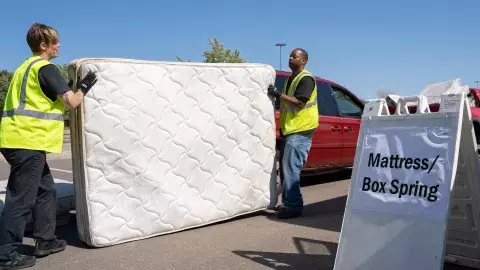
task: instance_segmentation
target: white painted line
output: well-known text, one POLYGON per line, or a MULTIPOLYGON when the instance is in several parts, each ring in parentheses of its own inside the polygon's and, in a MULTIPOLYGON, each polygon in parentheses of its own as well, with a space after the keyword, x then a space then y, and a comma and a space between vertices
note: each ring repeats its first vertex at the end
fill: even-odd
POLYGON ((50 168, 50 170, 62 172, 73 174, 73 172, 71 171, 59 169, 54 168, 50 168))
MULTIPOLYGON (((57 196, 57 200, 59 198, 63 198, 73 196, 75 195, 74 183, 70 181, 64 180, 65 179, 54 178, 54 181, 56 185, 57 196)), ((0 203, 1 202, 5 200, 6 194, 5 193, 7 184, 7 180, 4 180, 0 181, 0 191, 3 193, 0 193, 0 203)), ((3 205, 0 204, 0 212, 2 209, 3 205)))
POLYGON ((66 180, 58 178, 54 178, 54 182, 56 183, 63 182, 61 183, 66 183, 73 184, 73 182, 71 181, 66 180))
MULTIPOLYGON (((54 182, 58 182, 69 183, 74 183, 71 181, 57 178, 54 178, 54 182)), ((8 179, 4 179, 6 180, 0 180, 0 182, 4 181, 8 181, 8 179)))

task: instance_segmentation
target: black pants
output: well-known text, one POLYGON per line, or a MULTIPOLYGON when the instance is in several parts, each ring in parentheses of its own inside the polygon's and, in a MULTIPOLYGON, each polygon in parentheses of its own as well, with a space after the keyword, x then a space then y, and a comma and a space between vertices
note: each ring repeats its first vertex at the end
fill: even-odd
POLYGON ((8 260, 11 256, 23 242, 24 233, 28 216, 32 212, 33 222, 33 238, 41 240, 51 240, 56 238, 55 234, 56 220, 56 190, 54 181, 49 168, 46 162, 46 153, 39 151, 16 149, 0 149, 1 152, 11 167, 8 182, 4 208, 0 220, 0 261, 8 260))

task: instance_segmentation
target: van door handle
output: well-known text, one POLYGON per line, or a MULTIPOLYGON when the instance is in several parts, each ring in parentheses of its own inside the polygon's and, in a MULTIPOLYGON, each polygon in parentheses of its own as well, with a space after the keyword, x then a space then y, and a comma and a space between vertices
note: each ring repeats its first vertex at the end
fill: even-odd
POLYGON ((332 125, 331 127, 331 131, 334 132, 340 132, 341 128, 338 126, 332 125))
POLYGON ((348 126, 344 126, 344 131, 347 132, 353 132, 353 128, 350 126, 346 127, 348 126))

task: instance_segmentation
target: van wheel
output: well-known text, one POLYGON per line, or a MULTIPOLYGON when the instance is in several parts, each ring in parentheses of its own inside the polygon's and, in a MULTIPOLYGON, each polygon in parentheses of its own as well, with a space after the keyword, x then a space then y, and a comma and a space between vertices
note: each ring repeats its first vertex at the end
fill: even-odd
POLYGON ((276 150, 275 161, 277 182, 276 193, 278 197, 282 192, 282 185, 280 175, 280 161, 279 163, 280 151, 278 150, 276 150))

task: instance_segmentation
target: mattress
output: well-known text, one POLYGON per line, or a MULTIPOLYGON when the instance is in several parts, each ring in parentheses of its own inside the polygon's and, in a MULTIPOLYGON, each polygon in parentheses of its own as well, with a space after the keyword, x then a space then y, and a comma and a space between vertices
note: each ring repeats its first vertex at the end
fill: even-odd
POLYGON ((68 75, 74 82, 91 70, 97 73, 98 81, 86 96, 82 104, 71 112, 72 155, 78 232, 81 240, 93 247, 103 247, 180 231, 219 222, 267 208, 275 193, 270 187, 276 176, 274 164, 275 152, 275 118, 273 101, 267 94, 267 87, 275 82, 275 70, 269 65, 248 63, 236 64, 222 64, 148 61, 129 59, 85 58, 72 61, 68 67, 68 75))

